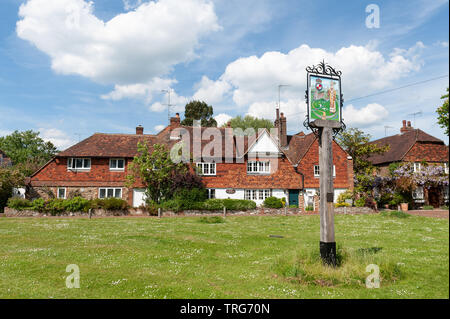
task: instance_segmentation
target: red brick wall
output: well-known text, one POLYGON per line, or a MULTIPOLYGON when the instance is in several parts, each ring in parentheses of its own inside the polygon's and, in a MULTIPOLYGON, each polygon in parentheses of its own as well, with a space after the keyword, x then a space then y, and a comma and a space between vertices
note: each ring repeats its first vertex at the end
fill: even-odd
MULTIPOLYGON (((348 164, 353 161, 347 159, 348 155, 336 142, 333 142, 333 163, 335 166, 336 176, 334 180, 334 188, 353 188, 353 164, 348 164)), ((299 164, 299 169, 305 176, 305 188, 319 188, 319 177, 314 177, 314 165, 319 165, 319 145, 317 139, 311 146, 310 148, 299 164)))
POLYGON ((442 144, 424 143, 416 142, 413 146, 404 157, 403 161, 410 162, 419 162, 423 161, 430 162, 449 162, 449 151, 447 146, 442 144))
MULTIPOLYGON (((109 158, 91 158, 91 169, 88 171, 73 171, 67 170, 67 158, 56 158, 34 176, 32 178, 32 183, 39 184, 40 181, 51 181, 56 183, 61 182, 87 182, 95 184, 102 183, 110 183, 115 186, 125 181, 127 173, 127 168, 123 171, 110 171, 109 166, 109 158)), ((132 159, 126 161, 127 165, 132 159)))

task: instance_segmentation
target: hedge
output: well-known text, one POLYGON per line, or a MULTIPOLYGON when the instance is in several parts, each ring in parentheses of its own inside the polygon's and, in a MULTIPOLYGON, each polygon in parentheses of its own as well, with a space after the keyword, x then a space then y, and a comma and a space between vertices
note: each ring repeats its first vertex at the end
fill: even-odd
POLYGON ((121 199, 114 198, 90 200, 79 197, 75 197, 71 199, 52 199, 44 200, 43 198, 39 198, 32 201, 25 199, 15 198, 11 198, 8 200, 7 207, 18 210, 33 210, 54 215, 58 215, 65 212, 86 212, 91 208, 101 208, 107 210, 123 210, 128 208, 127 202, 121 199))
POLYGON ((209 199, 204 201, 198 202, 178 198, 174 199, 165 201, 158 205, 153 203, 153 206, 162 208, 168 210, 178 211, 187 210, 222 210, 224 207, 228 210, 247 210, 256 209, 256 203, 250 200, 230 199, 209 199))
POLYGON ((283 203, 281 199, 277 198, 278 197, 270 196, 272 197, 267 197, 264 201, 264 206, 270 208, 281 208, 283 207, 283 203))

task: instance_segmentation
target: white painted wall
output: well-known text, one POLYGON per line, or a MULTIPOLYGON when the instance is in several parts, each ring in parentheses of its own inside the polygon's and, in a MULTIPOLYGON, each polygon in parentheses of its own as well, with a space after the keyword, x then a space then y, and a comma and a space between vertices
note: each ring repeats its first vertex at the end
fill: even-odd
MULTIPOLYGON (((230 194, 226 193, 226 189, 217 188, 216 190, 215 188, 215 197, 219 199, 228 199, 226 198, 235 199, 245 199, 245 190, 243 189, 235 189, 235 193, 234 194, 230 194)), ((284 197, 288 200, 287 190, 277 189, 273 189, 272 192, 272 196, 274 196, 280 198, 280 199, 284 197)), ((253 200, 255 201, 257 205, 261 205, 263 202, 263 200, 253 200)))
POLYGON ((249 153, 259 153, 259 152, 263 153, 267 152, 274 153, 279 153, 279 151, 277 146, 273 139, 269 136, 267 132, 264 132, 259 138, 255 144, 250 148, 249 153))
MULTIPOLYGON (((308 206, 308 201, 313 204, 313 197, 316 193, 316 189, 314 188, 308 188, 304 190, 304 199, 305 207, 308 206)), ((337 199, 339 195, 347 190, 346 188, 336 188, 338 189, 334 189, 334 203, 337 203, 337 199)))

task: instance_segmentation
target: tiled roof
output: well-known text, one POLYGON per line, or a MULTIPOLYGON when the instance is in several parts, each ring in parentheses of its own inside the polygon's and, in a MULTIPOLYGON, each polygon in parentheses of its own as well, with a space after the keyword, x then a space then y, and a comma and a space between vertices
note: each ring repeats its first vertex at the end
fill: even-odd
POLYGON ((371 156, 368 160, 372 162, 374 165, 393 162, 401 161, 411 148, 416 142, 425 143, 443 144, 444 145, 443 141, 432 136, 419 129, 410 129, 412 130, 403 133, 387 137, 370 142, 371 143, 381 146, 389 145, 390 147, 388 151, 382 154, 376 154, 371 156))
MULTIPOLYGON (((180 141, 178 140, 170 139, 170 129, 167 127, 156 135, 115 134, 96 133, 75 145, 57 154, 57 157, 122 157, 131 158, 137 155, 137 144, 141 141, 147 141, 150 145, 157 144, 163 144, 169 147, 180 141)), ((288 147, 282 150, 293 165, 297 164, 304 156, 315 139, 314 133, 306 135, 302 132, 295 135, 288 135, 288 147)), ((243 150, 236 151, 236 145, 238 137, 233 136, 231 142, 233 153, 241 155, 245 153, 256 137, 244 137, 244 145, 243 150)), ((190 136, 190 152, 193 152, 193 127, 183 126, 179 127, 189 132, 190 136)), ((225 138, 225 128, 220 128, 222 139, 222 156, 225 156, 226 147, 225 138)), ((211 136, 209 140, 201 140, 202 149, 212 141, 215 136, 211 136)), ((202 127, 202 136, 207 128, 202 127)))

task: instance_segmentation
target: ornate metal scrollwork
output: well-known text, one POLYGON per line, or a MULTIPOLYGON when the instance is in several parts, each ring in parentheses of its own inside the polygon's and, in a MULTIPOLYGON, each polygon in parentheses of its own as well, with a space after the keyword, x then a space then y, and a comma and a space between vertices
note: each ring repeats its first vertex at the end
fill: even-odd
POLYGON ((332 67, 324 62, 324 59, 323 61, 318 64, 319 65, 310 66, 306 67, 306 71, 310 73, 314 73, 332 76, 336 76, 340 77, 342 73, 343 72, 339 71, 336 70, 332 67))

